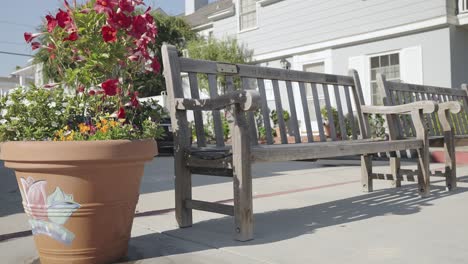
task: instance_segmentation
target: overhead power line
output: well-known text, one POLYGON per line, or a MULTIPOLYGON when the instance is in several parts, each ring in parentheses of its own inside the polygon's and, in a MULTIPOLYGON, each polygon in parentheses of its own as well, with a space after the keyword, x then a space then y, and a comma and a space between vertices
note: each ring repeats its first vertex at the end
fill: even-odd
POLYGON ((24 27, 29 28, 35 28, 38 26, 35 26, 27 24, 18 23, 4 20, 0 20, 0 24, 6 24, 11 25, 24 27))
POLYGON ((17 56, 34 57, 32 55, 28 54, 15 53, 13 52, 0 51, 0 54, 14 55, 17 56))

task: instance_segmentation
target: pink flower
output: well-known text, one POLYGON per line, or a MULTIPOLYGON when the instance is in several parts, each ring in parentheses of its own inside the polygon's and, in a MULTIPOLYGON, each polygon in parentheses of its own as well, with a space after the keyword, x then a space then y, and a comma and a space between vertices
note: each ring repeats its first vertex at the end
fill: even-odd
POLYGON ((115 42, 117 39, 117 30, 109 26, 105 25, 106 26, 103 26, 101 31, 102 35, 103 38, 105 42, 115 42))
POLYGON ((132 32, 131 30, 132 35, 138 38, 140 38, 147 30, 147 26, 146 28, 147 20, 141 15, 135 16, 132 24, 132 32))
POLYGON ((111 24, 113 27, 118 28, 127 28, 131 26, 132 24, 132 18, 126 15, 122 12, 114 13, 114 12, 109 16, 108 23, 111 24))
POLYGON ((102 89, 103 89, 105 94, 109 96, 113 96, 117 94, 118 84, 119 83, 118 79, 109 79, 107 80, 101 84, 102 89))
POLYGON ((131 100, 130 102, 132 106, 136 108, 140 106, 140 104, 138 98, 138 92, 133 92, 135 93, 131 96, 131 100))
POLYGON ((29 32, 25 32, 24 34, 24 38, 27 43, 29 43, 34 39, 39 36, 43 34, 44 33, 34 33, 34 34, 29 32))
POLYGON ((47 182, 42 180, 36 182, 31 176, 26 179, 22 178, 20 180, 23 188, 22 192, 24 201, 26 205, 25 206, 25 211, 29 214, 35 219, 46 220, 48 219, 47 214, 47 201, 46 188, 47 182))
POLYGON ((32 50, 35 50, 41 47, 41 44, 38 42, 32 42, 31 44, 32 50))
POLYGON ((117 0, 97 0, 94 7, 94 10, 99 13, 111 13, 117 5, 117 0))
POLYGON ((119 7, 122 11, 130 13, 134 11, 135 9, 135 5, 134 1, 130 0, 119 0, 119 7))
POLYGON ((89 93, 90 96, 93 96, 97 93, 93 90, 90 90, 89 93))
POLYGON ((120 119, 125 119, 126 117, 125 109, 122 107, 121 106, 117 114, 117 118, 120 119))
POLYGON ((56 27, 58 25, 58 21, 51 15, 47 15, 46 17, 47 23, 47 29, 49 33, 53 32, 53 31, 56 27))
POLYGON ((69 36, 63 39, 65 41, 76 41, 79 37, 77 33, 78 32, 72 32, 69 36))
POLYGON ((151 67, 154 73, 159 73, 161 69, 161 66, 158 59, 155 56, 152 60, 151 67))
POLYGON ((72 23, 72 19, 69 14, 69 13, 64 11, 60 9, 56 16, 56 19, 59 27, 64 28, 71 23, 72 23))

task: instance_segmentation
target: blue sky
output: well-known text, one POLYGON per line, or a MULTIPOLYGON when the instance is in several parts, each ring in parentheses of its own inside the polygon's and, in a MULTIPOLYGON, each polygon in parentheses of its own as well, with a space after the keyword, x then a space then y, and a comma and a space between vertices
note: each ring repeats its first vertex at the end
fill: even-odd
MULTIPOLYGON (((29 45, 25 44, 23 34, 25 32, 35 32, 35 28, 41 23, 41 19, 50 11, 54 11, 62 6, 63 1, 57 0, 2 0, 2 6, 0 10, 0 52, 8 52, 24 54, 32 54, 31 50, 29 45)), ((22 56, 10 55, 0 53, 0 76, 7 76, 14 70, 16 66, 24 66, 30 58, 22 56)), ((145 3, 154 7, 160 7, 170 14, 178 14, 184 12, 184 0, 145 0, 145 3)), ((85 0, 78 0, 79 3, 85 0)))

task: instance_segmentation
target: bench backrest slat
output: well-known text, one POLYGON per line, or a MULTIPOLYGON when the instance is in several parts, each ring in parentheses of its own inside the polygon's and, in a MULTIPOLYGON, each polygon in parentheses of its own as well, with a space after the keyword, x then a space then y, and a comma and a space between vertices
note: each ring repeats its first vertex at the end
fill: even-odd
MULTIPOLYGON (((200 110, 196 110, 195 112, 194 110, 194 121, 198 147, 206 147, 206 139, 205 135, 203 118, 202 113, 200 110)), ((189 76, 189 80, 190 90, 192 98, 196 99, 200 99, 199 91, 197 74, 195 73, 189 73, 188 76, 189 76)))
POLYGON ((336 131, 335 122, 332 109, 328 86, 327 84, 321 84, 322 87, 325 99, 326 109, 327 110, 328 124, 330 127, 330 136, 333 141, 335 141, 337 140, 337 136, 336 131))
POLYGON ((259 91, 261 98, 261 103, 262 119, 265 131, 265 135, 267 144, 270 145, 274 143, 273 138, 271 123, 269 116, 269 112, 266 95, 265 87, 265 83, 264 79, 259 78, 257 81, 259 91))
POLYGON ((281 97, 278 80, 274 79, 275 80, 272 80, 273 87, 273 91, 275 100, 276 111, 280 135, 282 144, 287 144, 288 142, 286 128, 286 124, 284 118, 283 105, 282 107, 281 97))
MULTIPOLYGON (((223 127, 220 110, 216 110, 212 112, 213 122, 216 144, 219 147, 225 146, 224 141, 223 127)), ((218 95, 218 88, 217 75, 213 74, 208 74, 208 81, 210 98, 216 98, 218 95)))
POLYGON ((320 125, 324 123, 322 118, 321 113, 320 102, 317 89, 318 89, 316 83, 312 83, 310 84, 310 88, 312 91, 314 108, 315 108, 316 119, 319 126, 319 131, 320 141, 324 142, 325 140, 326 142, 326 137, 324 129, 322 125, 320 125))
POLYGON ((306 86, 303 81, 298 83, 300 93, 302 108, 303 108, 304 120, 306 127, 307 138, 308 142, 312 142, 314 141, 311 123, 309 108, 307 101, 306 86))
POLYGON ((343 113, 343 109, 341 101, 341 97, 338 85, 333 85, 336 102, 339 122, 340 128, 340 132, 341 136, 344 140, 348 139, 344 115, 343 113))
POLYGON ((292 131, 288 131, 293 134, 295 139, 295 143, 301 143, 301 138, 299 128, 297 115, 294 96, 293 90, 292 86, 291 81, 286 81, 286 86, 289 104, 290 112, 290 120, 292 131))
POLYGON ((351 99, 349 89, 350 91, 350 87, 348 86, 346 87, 344 87, 346 103, 348 111, 347 115, 350 120, 351 125, 352 139, 354 139, 354 140, 358 138, 358 128, 356 127, 356 123, 354 117, 353 109, 351 99))

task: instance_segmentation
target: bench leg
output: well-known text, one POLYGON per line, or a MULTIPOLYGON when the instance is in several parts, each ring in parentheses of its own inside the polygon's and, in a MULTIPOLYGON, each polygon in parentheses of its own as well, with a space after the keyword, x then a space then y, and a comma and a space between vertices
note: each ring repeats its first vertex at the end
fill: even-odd
POLYGON ((252 185, 252 175, 249 132, 245 114, 237 104, 233 109, 232 126, 231 125, 232 137, 233 169, 234 212, 234 219, 235 223, 234 230, 234 239, 240 241, 247 241, 253 239, 253 216, 252 185))
POLYGON ((456 156, 454 140, 453 136, 451 132, 445 132, 444 141, 445 163, 445 169, 446 187, 447 191, 449 191, 453 190, 457 187, 456 166, 456 156))
POLYGON ((362 155, 361 158, 361 183, 363 192, 371 192, 373 191, 372 170, 372 156, 370 155, 362 155))
POLYGON ((187 199, 188 200, 192 199, 192 190, 191 173, 184 163, 183 152, 179 153, 175 153, 175 207, 176 219, 178 223, 179 227, 183 228, 192 226, 193 221, 192 216, 192 209, 187 208, 185 203, 187 199))
POLYGON ((428 148, 422 148, 417 151, 418 153, 418 187, 421 198, 427 197, 430 193, 430 174, 429 163, 430 159, 429 152, 428 148))
POLYGON ((391 157, 390 160, 391 173, 393 178, 392 185, 392 186, 397 188, 401 187, 401 180, 397 177, 399 177, 399 173, 401 165, 400 164, 400 158, 396 157, 391 157))

